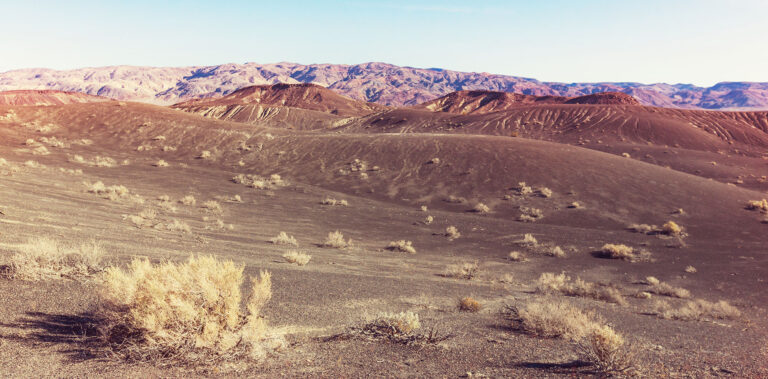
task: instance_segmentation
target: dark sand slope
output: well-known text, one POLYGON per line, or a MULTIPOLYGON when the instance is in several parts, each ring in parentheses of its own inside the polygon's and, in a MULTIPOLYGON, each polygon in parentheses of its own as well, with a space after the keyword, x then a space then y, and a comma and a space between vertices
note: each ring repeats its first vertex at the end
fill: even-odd
MULTIPOLYGON (((557 297, 597 312, 637 347, 644 377, 691 375, 701 377, 732 373, 740 378, 768 376, 765 274, 768 270, 768 237, 757 213, 744 210, 745 201, 766 197, 764 193, 596 150, 547 141, 491 135, 446 134, 437 129, 383 127, 373 134, 351 127, 331 132, 290 130, 215 120, 167 108, 131 103, 108 103, 41 107, 0 107, 0 157, 22 168, 0 182, 0 265, 13 252, 11 245, 41 234, 71 242, 96 238, 119 264, 134 256, 181 259, 191 253, 213 254, 245 264, 248 274, 266 268, 273 272, 275 296, 265 309, 271 325, 287 331, 291 345, 288 350, 239 376, 460 376, 469 372, 497 377, 546 377, 590 374, 590 367, 575 364, 571 347, 563 340, 533 338, 505 327, 497 315, 503 304, 540 298, 531 285, 541 273, 566 271, 571 276, 615 284, 627 295, 627 307, 581 298, 557 297), (426 327, 437 325, 454 336, 439 344, 419 348, 373 341, 347 340, 324 342, 320 339, 357 324, 367 313, 417 311, 426 327), (648 274, 691 291, 696 299, 729 300, 745 314, 740 320, 696 321, 663 320, 648 314, 653 301, 631 297, 646 287, 638 282, 648 274), (592 253, 606 243, 620 243, 649 250, 655 261, 632 263, 598 258, 592 253), (155 207, 162 221, 178 220, 191 226, 190 233, 136 227, 122 217, 155 207), (124 185, 147 201, 143 204, 107 200, 85 192, 84 181, 124 185), (280 257, 287 248, 266 242, 282 230, 294 235, 312 260, 305 268, 288 264, 280 257), (632 223, 662 224, 672 219, 688 233, 681 248, 677 239, 629 232, 625 228, 632 223), (290 184, 273 190, 257 190, 230 181, 238 173, 279 174, 290 184), (567 258, 545 257, 515 244, 526 233, 564 248, 567 258), (447 264, 477 260, 481 268, 477 280, 467 281, 438 276, 447 264), (333 229, 356 241, 355 248, 343 251, 315 246, 333 229), (49 155, 35 155, 26 139, 55 136, 66 146, 48 147, 49 155), (197 206, 176 205, 175 212, 158 207, 156 198, 164 194, 175 200, 190 193, 196 197, 197 206), (480 299, 486 307, 478 314, 457 312, 456 298, 470 295, 480 299), (552 197, 518 196, 513 188, 522 180, 535 189, 546 187, 554 191, 552 197), (115 159, 115 167, 95 167, 72 162, 75 154, 85 157, 106 156, 115 159), (533 223, 518 222, 519 206, 541 208, 544 218, 533 223), (416 255, 383 250, 391 240, 413 240, 416 255), (205 213, 199 204, 215 198, 223 205, 222 214, 205 213), (349 200, 349 207, 329 207, 318 204, 326 196, 349 200), (505 258, 512 249, 528 253, 529 262, 513 263, 505 258), (457 226, 463 236, 451 242, 441 234, 449 224, 457 226), (491 207, 489 214, 468 212, 479 201, 491 207), (365 171, 353 171, 355 159, 368 163, 365 171), (58 168, 84 170, 82 175, 63 174, 58 168), (45 168, 24 166, 26 160, 40 162, 45 168), (160 158, 170 163, 168 167, 152 167, 160 158), (436 218, 430 226, 422 223, 427 214, 436 218), (459 204, 444 201, 449 196, 465 200, 459 204), (196 159, 205 150, 211 152, 211 159, 196 159), (584 205, 579 209, 567 208, 575 200, 584 205), (217 218, 234 229, 218 228, 217 218), (697 273, 685 273, 687 265, 696 266, 697 273), (81 138, 91 139, 93 144, 74 143, 81 138), (243 202, 229 201, 237 193, 243 202)), ((185 368, 162 368, 89 356, 81 338, 84 315, 95 303, 94 284, 69 281, 29 283, 2 279, 0 371, 11 376, 98 376, 109 370, 111 376, 188 376, 202 373, 185 368)), ((674 152, 683 163, 690 154, 713 154, 706 149, 724 146, 722 139, 702 130, 695 141, 706 151, 649 146, 674 152)), ((443 115, 433 113, 435 125, 445 125, 443 115)), ((624 149, 619 141, 602 147, 624 149)), ((650 130, 663 131, 663 125, 652 125, 650 130)))

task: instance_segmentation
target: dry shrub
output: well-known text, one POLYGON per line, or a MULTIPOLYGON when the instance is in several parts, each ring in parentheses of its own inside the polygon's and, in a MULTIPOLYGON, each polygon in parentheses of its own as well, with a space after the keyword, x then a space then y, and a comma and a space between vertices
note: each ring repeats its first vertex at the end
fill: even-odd
POLYGON ((518 251, 513 251, 509 253, 508 258, 510 260, 514 262, 523 262, 527 261, 527 259, 524 254, 518 251))
POLYGON ((74 155, 70 160, 70 162, 91 166, 108 168, 116 166, 117 162, 112 158, 108 157, 97 156, 89 160, 79 155, 74 155))
POLYGON ((691 296, 690 292, 684 288, 676 287, 670 285, 657 279, 657 278, 651 276, 646 278, 646 283, 651 287, 646 291, 648 292, 660 295, 679 298, 690 298, 691 296))
POLYGON ((288 185, 279 174, 273 174, 266 178, 258 175, 248 174, 239 174, 232 178, 232 181, 236 183, 245 185, 252 188, 272 190, 288 185))
POLYGON ((547 256, 553 257, 562 258, 566 257, 566 253, 561 247, 557 246, 539 246, 535 251, 540 254, 547 256))
POLYGON ((157 212, 153 209, 144 209, 137 215, 128 215, 123 218, 129 220, 132 224, 138 228, 151 227, 155 227, 155 220, 157 216, 157 212))
POLYGON ((210 200, 205 202, 204 202, 201 207, 205 210, 212 213, 222 213, 223 211, 222 207, 221 207, 220 203, 214 200, 210 200))
POLYGON ((324 205, 337 206, 348 206, 349 204, 347 200, 339 200, 332 198, 328 197, 321 200, 320 204, 324 205))
POLYGON ((679 236, 683 234, 683 229, 678 224, 673 221, 669 221, 662 225, 660 232, 663 234, 666 234, 672 236, 679 236))
POLYGON ((341 249, 346 248, 352 245, 352 239, 345 241, 342 232, 338 231, 330 232, 327 237, 325 241, 320 245, 323 247, 334 248, 341 249))
POLYGON ((428 207, 426 205, 422 205, 420 208, 420 209, 422 212, 426 212, 428 211, 428 207))
POLYGON ((189 206, 193 206, 196 204, 196 200, 194 196, 192 195, 186 195, 179 200, 179 203, 189 206))
POLYGON ((748 202, 745 207, 748 210, 757 210, 765 212, 768 212, 768 200, 764 199, 760 200, 754 200, 748 201, 748 202))
POLYGON ((429 225, 434 221, 434 217, 430 215, 428 215, 424 220, 424 224, 429 225))
POLYGON ((422 327, 417 313, 409 312, 391 313, 381 313, 375 318, 367 322, 362 328, 361 333, 366 336, 373 339, 384 339, 396 342, 407 343, 412 342, 415 338, 415 332, 422 327))
POLYGON ((519 182, 517 186, 516 185, 515 190, 517 190, 518 194, 522 196, 529 195, 533 193, 533 189, 529 186, 526 185, 526 182, 519 182))
POLYGON ((203 150, 197 157, 198 159, 202 159, 206 160, 211 159, 213 158, 211 152, 207 150, 203 150))
POLYGON ((285 260, 290 263, 294 263, 300 266, 306 265, 311 259, 311 255, 306 254, 302 252, 291 250, 282 255, 285 260))
POLYGON ((727 301, 721 300, 717 302, 711 302, 701 299, 685 301, 682 307, 678 308, 673 308, 670 304, 665 301, 657 301, 654 307, 656 313, 660 318, 690 321, 699 321, 706 318, 713 319, 735 319, 741 316, 741 312, 735 307, 729 304, 727 301))
POLYGON ((462 235, 461 234, 455 226, 448 226, 445 232, 445 236, 449 238, 449 240, 453 240, 458 238, 462 235))
POLYGON ((445 202, 456 204, 466 203, 467 202, 466 198, 462 197, 458 197, 453 195, 449 195, 448 198, 444 199, 445 202))
POLYGON ((561 293, 568 296, 585 297, 617 304, 622 305, 628 305, 627 301, 617 288, 605 286, 601 286, 591 282, 587 282, 577 277, 574 281, 563 273, 558 275, 553 273, 543 273, 537 281, 536 286, 537 292, 548 294, 557 293, 561 293))
POLYGON ((689 265, 683 270, 687 273, 688 273, 692 274, 697 272, 697 269, 693 266, 689 265))
POLYGON ((464 297, 459 299, 458 306, 459 310, 462 311, 475 313, 482 309, 482 305, 475 299, 471 297, 464 297))
POLYGON ((34 156, 35 155, 49 155, 50 153, 48 149, 44 146, 39 146, 31 150, 34 156))
POLYGON ((472 211, 476 213, 480 213, 483 214, 488 213, 492 210, 488 206, 481 202, 479 203, 478 203, 473 207, 472 211))
POLYGON ((36 161, 28 160, 24 162, 24 166, 30 168, 45 168, 45 166, 36 161))
POLYGON ((606 374, 622 373, 634 370, 634 352, 621 335, 617 333, 594 314, 584 312, 573 306, 566 303, 548 299, 543 301, 530 302, 519 308, 514 306, 507 305, 503 313, 506 318, 511 321, 515 328, 530 334, 551 338, 564 338, 574 343, 576 350, 584 361, 591 362, 597 371, 606 374))
POLYGON ((620 244, 604 244, 598 253, 601 257, 612 259, 619 259, 631 262, 647 261, 650 260, 650 252, 643 250, 638 250, 626 245, 620 244))
POLYGON ((67 169, 60 167, 59 170, 62 173, 69 175, 83 175, 83 173, 82 169, 67 169))
POLYGON ((574 209, 578 209, 583 207, 581 203, 578 201, 574 201, 568 205, 568 208, 574 209))
POLYGON ((392 251, 407 252, 405 253, 416 254, 416 249, 412 245, 412 241, 399 240, 397 241, 393 241, 388 244, 387 249, 392 251))
POLYGON ((278 233, 278 235, 270 240, 273 244, 284 245, 290 245, 298 247, 298 243, 294 236, 289 236, 286 232, 282 231, 278 233))
POLYGON ((164 228, 169 231, 176 231, 180 232, 189 233, 191 232, 191 227, 186 223, 182 221, 176 220, 178 219, 174 219, 169 223, 164 224, 164 228))
POLYGON ((76 246, 67 246, 55 240, 43 237, 27 240, 27 243, 11 246, 14 253, 10 258, 10 262, 7 274, 12 278, 30 281, 65 278, 76 279, 87 277, 102 270, 102 261, 105 254, 98 244, 93 241, 76 246))
POLYGON ((246 312, 242 312, 242 297, 243 267, 228 261, 221 261, 211 256, 191 257, 183 263, 167 262, 153 265, 149 260, 134 259, 125 271, 116 267, 108 268, 103 277, 99 309, 100 329, 106 343, 118 354, 130 360, 148 360, 166 362, 180 362, 197 365, 210 364, 247 358, 259 359, 286 344, 283 337, 269 330, 260 310, 272 296, 270 272, 262 271, 259 278, 251 278, 251 293, 245 304, 246 312))
POLYGON ((538 190, 540 196, 541 196, 545 198, 549 198, 553 196, 553 191, 550 189, 546 187, 543 187, 538 190))
POLYGON ((169 165, 167 162, 161 159, 157 161, 157 162, 153 164, 153 166, 158 167, 168 167, 169 165))
POLYGON ((470 280, 474 278, 477 274, 479 268, 477 260, 474 262, 466 262, 458 264, 452 264, 447 266, 445 270, 441 276, 453 278, 470 280))
POLYGON ((540 209, 536 208, 524 207, 520 207, 521 214, 518 218, 518 221, 527 222, 533 222, 537 221, 543 217, 543 213, 540 209))
POLYGON ((532 234, 528 233, 526 233, 522 239, 517 241, 518 244, 525 246, 530 246, 534 247, 538 245, 538 241, 537 240, 532 234))
POLYGON ((130 192, 124 185, 118 185, 106 186, 102 181, 98 181, 94 183, 84 182, 84 184, 87 188, 87 192, 96 194, 113 201, 123 198, 129 197, 130 192))
POLYGON ((631 224, 627 229, 633 232, 647 234, 649 234, 653 232, 659 228, 655 225, 641 224, 631 224))

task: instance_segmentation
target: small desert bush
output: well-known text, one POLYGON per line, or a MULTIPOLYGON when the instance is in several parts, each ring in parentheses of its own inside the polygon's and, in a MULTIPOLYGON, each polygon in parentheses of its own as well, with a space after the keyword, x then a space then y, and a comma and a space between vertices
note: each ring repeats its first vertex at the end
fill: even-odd
POLYGON ((161 159, 152 165, 154 165, 156 167, 167 167, 170 165, 167 162, 161 159))
POLYGON ((582 204, 578 201, 574 201, 568 205, 568 208, 575 209, 577 209, 582 208, 582 204))
POLYGON ((666 283, 661 281, 654 277, 651 276, 646 278, 646 282, 650 288, 646 291, 648 292, 660 295, 665 296, 680 298, 690 298, 691 296, 690 292, 686 289, 672 286, 666 283))
POLYGON ((679 236, 683 233, 683 229, 678 224, 673 221, 669 221, 662 225, 660 232, 671 236, 679 236))
POLYGON ((430 215, 427 215, 424 220, 424 224, 429 225, 433 223, 434 219, 434 217, 430 215))
POLYGON ((588 282, 578 278, 572 281, 571 278, 562 273, 558 275, 553 273, 543 273, 537 281, 536 286, 537 292, 548 294, 557 293, 561 293, 568 296, 584 297, 624 305, 628 304, 623 295, 616 288, 604 286, 600 286, 594 283, 588 282))
POLYGON ((761 211, 768 212, 768 200, 764 199, 760 200, 754 200, 748 201, 748 202, 745 208, 749 210, 757 210, 761 211))
POLYGON ((659 228, 655 225, 641 224, 633 224, 628 227, 630 231, 638 233, 649 234, 653 232, 659 228))
POLYGON ((206 160, 208 159, 212 159, 212 155, 210 151, 206 150, 203 150, 197 157, 198 159, 202 159, 206 160))
POLYGON ((385 339, 397 342, 408 342, 413 339, 415 332, 422 327, 418 314, 413 312, 409 312, 391 313, 382 313, 373 319, 367 322, 362 328, 362 334, 366 335, 372 338, 379 339, 385 339))
POLYGON ((279 174, 273 174, 266 178, 258 175, 248 174, 239 174, 232 178, 232 181, 239 184, 242 184, 255 189, 264 189, 271 190, 288 185, 279 174))
POLYGON ((113 158, 107 157, 97 156, 89 160, 79 155, 75 155, 69 160, 72 162, 85 165, 106 168, 110 168, 116 166, 117 162, 113 158))
POLYGON ((524 262, 527 260, 525 256, 525 255, 518 251, 513 251, 509 253, 508 258, 510 260, 514 262, 524 262))
POLYGON ((459 299, 458 306, 459 310, 469 312, 475 313, 481 310, 482 306, 477 300, 471 297, 464 297, 459 299))
POLYGON ((526 182, 519 182, 517 186, 514 188, 517 190, 518 194, 522 196, 529 195, 533 193, 533 188, 527 185, 526 186, 526 182))
POLYGON ((428 211, 428 207, 426 205, 422 205, 420 208, 420 209, 422 212, 426 212, 428 211))
POLYGON ((196 204, 196 200, 194 196, 192 195, 186 195, 179 200, 179 203, 189 206, 193 206, 196 204))
POLYGON ((445 236, 452 240, 459 238, 461 234, 455 226, 448 226, 445 232, 445 236))
POLYGON ((341 249, 346 248, 352 245, 352 239, 345 241, 342 232, 338 231, 330 232, 327 237, 325 241, 321 244, 322 247, 333 248, 341 249))
POLYGON ((524 207, 520 207, 521 214, 518 217, 518 221, 527 222, 533 222, 537 221, 543 217, 543 213, 540 209, 536 208, 524 207))
POLYGON ((311 256, 307 254, 298 251, 292 250, 282 255, 285 260, 290 263, 294 263, 300 266, 304 266, 311 260, 311 256))
POLYGON ((179 232, 190 233, 191 229, 189 225, 185 222, 174 219, 169 223, 165 224, 164 223, 164 228, 169 231, 175 231, 179 232))
POLYGON ((539 246, 535 251, 540 254, 547 256, 553 257, 562 258, 566 257, 566 253, 561 247, 557 246, 539 246))
POLYGON ((203 203, 202 206, 203 209, 209 212, 216 213, 221 213, 223 210, 219 202, 218 202, 214 200, 210 200, 203 203))
POLYGON ((697 269, 693 266, 689 265, 683 270, 687 273, 692 274, 697 272, 697 269))
POLYGON ((102 270, 102 261, 105 254, 98 244, 93 241, 76 246, 69 246, 52 239, 41 237, 28 240, 26 243, 12 246, 14 253, 10 258, 10 263, 8 269, 8 275, 13 278, 30 281, 65 278, 76 279, 83 278, 94 274, 102 270))
POLYGON ((388 244, 387 249, 389 250, 409 253, 414 254, 416 253, 416 249, 412 245, 412 241, 401 240, 393 241, 388 244))
POLYGON ((278 234, 278 235, 270 240, 273 244, 284 245, 290 245, 298 247, 298 243, 294 236, 289 236, 286 232, 282 231, 278 234))
POLYGON ((598 252, 599 255, 605 258, 626 260, 630 262, 647 261, 650 259, 650 252, 643 250, 638 250, 626 245, 620 244, 604 244, 598 252))
POLYGON ((481 203, 477 203, 473 208, 472 211, 476 213, 479 213, 483 214, 488 213, 491 211, 490 207, 489 207, 483 203, 479 202, 481 203))
POLYGON ((513 325, 517 329, 530 334, 551 338, 563 338, 574 343, 576 352, 581 356, 584 361, 592 363, 598 372, 611 374, 631 371, 634 367, 634 352, 621 335, 617 333, 594 314, 585 312, 567 303, 547 299, 540 301, 530 302, 521 307, 517 307, 508 305, 502 313, 513 325))
POLYGON ((332 198, 328 197, 321 200, 320 204, 324 205, 337 206, 347 206, 349 205, 347 200, 339 200, 332 198))
POLYGON ((537 240, 532 234, 528 233, 526 233, 522 239, 517 241, 518 244, 528 246, 534 246, 534 247, 538 245, 538 241, 537 240))
POLYGON ((258 279, 251 278, 251 292, 243 307, 241 287, 243 279, 243 267, 228 261, 221 261, 211 256, 189 257, 186 262, 153 264, 145 259, 134 259, 126 270, 115 267, 108 268, 103 277, 98 315, 103 338, 115 353, 132 360, 150 360, 179 361, 191 364, 214 364, 246 358, 260 359, 270 352, 285 345, 283 337, 269 330, 260 310, 272 296, 270 272, 262 271, 258 279))
POLYGON ((466 262, 458 264, 452 264, 447 266, 442 275, 442 276, 447 277, 453 278, 470 280, 474 278, 477 274, 479 268, 477 262, 466 262))
POLYGON ((713 319, 734 319, 741 316, 741 312, 735 307, 731 305, 726 301, 711 302, 701 299, 696 299, 684 303, 682 307, 678 308, 674 308, 665 301, 660 301, 655 304, 655 312, 660 318, 690 321, 698 321, 706 318, 713 319))
POLYGON ((552 197, 553 193, 554 192, 550 189, 546 187, 543 187, 538 190, 538 191, 541 197, 548 198, 552 197))
POLYGON ((106 186, 102 181, 98 181, 94 183, 84 182, 84 184, 87 188, 87 192, 96 194, 113 201, 122 198, 128 197, 131 194, 128 188, 122 185, 118 185, 106 186))

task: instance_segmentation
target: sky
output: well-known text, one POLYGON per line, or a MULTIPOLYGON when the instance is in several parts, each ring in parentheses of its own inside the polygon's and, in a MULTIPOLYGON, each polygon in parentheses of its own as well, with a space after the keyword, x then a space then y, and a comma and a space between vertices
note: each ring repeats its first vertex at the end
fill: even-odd
POLYGON ((163 66, 189 66, 252 62, 267 63, 279 62, 352 64, 375 61, 405 66, 494 73, 534 78, 544 81, 570 82, 625 81, 649 83, 688 83, 707 86, 723 81, 768 81, 768 22, 764 22, 768 9, 768 0, 636 0, 438 1, 243 1, 168 1, 0 0, 0 71, 36 67, 63 69, 117 65, 163 66))

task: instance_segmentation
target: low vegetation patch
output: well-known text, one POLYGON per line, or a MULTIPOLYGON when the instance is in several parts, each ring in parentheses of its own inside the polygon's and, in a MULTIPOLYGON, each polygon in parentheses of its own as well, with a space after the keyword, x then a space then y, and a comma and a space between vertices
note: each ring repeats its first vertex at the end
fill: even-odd
POLYGON ((288 185, 279 174, 273 174, 268 177, 264 177, 252 174, 239 174, 231 180, 236 183, 245 185, 251 188, 262 190, 273 190, 288 185))
POLYGON ((628 305, 627 301, 618 289, 612 287, 599 285, 595 283, 585 281, 577 277, 573 282, 570 277, 565 275, 565 273, 558 274, 550 273, 543 273, 536 282, 536 288, 537 292, 547 294, 560 293, 568 296, 583 297, 604 301, 621 305, 628 305))
POLYGON ((194 196, 192 195, 186 195, 179 200, 179 203, 189 206, 193 206, 196 204, 196 200, 194 196))
POLYGON ((608 326, 598 317, 592 313, 585 312, 567 303, 546 299, 546 300, 530 302, 520 307, 508 305, 502 313, 505 318, 511 322, 513 327, 526 333, 549 338, 562 338, 571 342, 583 361, 592 363, 596 371, 607 374, 625 373, 634 370, 635 355, 632 348, 621 335, 608 326))
POLYGON ((74 279, 81 279, 97 273, 103 270, 102 263, 105 254, 99 245, 93 241, 77 245, 70 246, 55 240, 43 237, 29 239, 26 243, 10 246, 14 252, 9 259, 9 265, 6 273, 10 278, 28 281, 34 281, 65 278, 74 279))
POLYGON ((462 279, 469 280, 473 279, 477 274, 479 267, 478 262, 467 262, 456 264, 452 264, 447 266, 445 270, 442 274, 442 276, 452 278, 462 279))
POLYGON ((462 235, 461 234, 455 226, 448 226, 446 229, 445 234, 444 234, 449 240, 453 240, 458 238, 462 235))
POLYGON ((680 298, 691 298, 691 293, 686 289, 672 286, 652 276, 646 277, 646 283, 649 287, 646 291, 652 293, 659 295, 680 298))
POLYGON ((412 241, 401 240, 393 241, 388 244, 387 249, 392 251, 405 252, 411 254, 416 254, 416 249, 412 245, 412 241))
POLYGON ((470 312, 475 313, 482 309, 482 305, 475 299, 471 297, 464 297, 459 299, 458 307, 460 311, 470 312))
POLYGON ((101 299, 98 312, 100 330, 106 345, 116 354, 130 360, 152 361, 171 364, 181 362, 193 365, 212 365, 227 361, 263 358, 269 353, 286 345, 283 337, 268 328, 260 310, 272 296, 270 272, 262 271, 259 277, 250 279, 251 294, 242 305, 243 267, 228 261, 221 261, 211 256, 189 257, 186 262, 153 264, 146 259, 134 259, 126 270, 111 266, 104 274, 101 289, 101 299))
POLYGON ((325 240, 321 245, 322 247, 342 249, 352 246, 352 239, 347 240, 345 241, 342 233, 339 230, 329 233, 325 240))
POLYGON ((488 206, 481 202, 478 202, 472 209, 473 212, 483 214, 489 213, 492 210, 488 206))
POLYGON ((527 261, 527 260, 526 256, 522 253, 518 251, 513 251, 508 254, 508 258, 510 261, 517 262, 523 262, 527 261))
POLYGON ((650 252, 643 250, 639 250, 623 244, 604 244, 601 249, 597 252, 600 257, 611 259, 619 259, 631 262, 650 261, 650 252))
POLYGON ((298 243, 294 236, 289 236, 286 232, 282 231, 278 234, 278 235, 270 240, 273 244, 284 245, 290 245, 298 247, 298 243))
POLYGON ((224 211, 223 210, 220 203, 214 200, 211 200, 204 202, 201 207, 205 210, 212 213, 221 213, 224 211))
POLYGON ((295 250, 291 250, 282 255, 282 256, 287 262, 295 264, 302 266, 308 264, 311 259, 311 255, 306 254, 295 250))
POLYGON ((517 192, 518 195, 523 196, 529 195, 533 193, 533 189, 524 182, 519 182, 517 186, 514 188, 517 192))
POLYGON ((536 208, 524 207, 520 207, 521 214, 518 217, 518 221, 527 222, 534 222, 539 220, 543 217, 543 213, 540 209, 536 208))
POLYGON ((335 206, 347 206, 349 205, 347 200, 341 199, 343 200, 339 200, 332 198, 328 197, 321 200, 320 204, 324 205, 335 206))
POLYGON ((701 299, 686 301, 680 308, 675 308, 665 301, 660 301, 656 302, 654 311, 660 318, 690 321, 700 321, 706 319, 735 319, 741 316, 741 312, 726 301, 711 302, 701 299))

